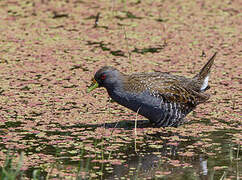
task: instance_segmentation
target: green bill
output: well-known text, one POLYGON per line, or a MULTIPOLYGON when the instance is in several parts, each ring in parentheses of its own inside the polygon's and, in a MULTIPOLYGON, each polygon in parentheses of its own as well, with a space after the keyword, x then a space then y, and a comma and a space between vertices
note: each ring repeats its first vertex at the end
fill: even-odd
POLYGON ((93 82, 89 88, 87 89, 87 93, 91 92, 92 91, 98 87, 100 85, 96 82, 93 82))

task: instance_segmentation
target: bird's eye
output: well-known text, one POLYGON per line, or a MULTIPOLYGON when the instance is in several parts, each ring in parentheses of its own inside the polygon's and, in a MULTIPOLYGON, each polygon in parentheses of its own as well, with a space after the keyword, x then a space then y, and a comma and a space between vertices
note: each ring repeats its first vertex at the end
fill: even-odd
POLYGON ((103 80, 106 79, 106 75, 105 74, 101 76, 102 81, 103 80))

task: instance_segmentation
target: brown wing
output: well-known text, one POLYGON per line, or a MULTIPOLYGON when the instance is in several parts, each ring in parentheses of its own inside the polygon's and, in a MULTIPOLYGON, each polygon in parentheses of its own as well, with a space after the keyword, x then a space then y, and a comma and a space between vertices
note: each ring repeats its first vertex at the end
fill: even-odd
POLYGON ((125 87, 129 87, 125 90, 128 90, 138 92, 142 92, 146 90, 150 91, 150 93, 157 97, 161 96, 162 97, 166 100, 168 101, 190 106, 195 106, 200 103, 207 101, 209 99, 209 95, 208 95, 204 93, 199 93, 193 90, 191 87, 187 86, 191 81, 191 79, 183 77, 184 76, 177 76, 166 73, 156 72, 153 73, 146 73, 134 74, 128 77, 128 81, 126 81, 130 84, 125 87))
POLYGON ((183 86, 183 84, 176 83, 172 83, 170 84, 166 84, 166 86, 161 87, 157 87, 153 88, 154 92, 159 94, 159 95, 163 97, 168 101, 175 102, 177 103, 195 107, 196 105, 204 102, 208 100, 209 98, 209 96, 205 94, 199 93, 193 90, 183 86))

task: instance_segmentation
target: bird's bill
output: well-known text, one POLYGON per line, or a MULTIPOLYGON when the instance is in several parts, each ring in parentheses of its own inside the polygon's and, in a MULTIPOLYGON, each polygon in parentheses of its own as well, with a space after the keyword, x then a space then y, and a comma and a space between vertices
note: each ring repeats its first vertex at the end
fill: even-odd
POLYGON ((94 78, 93 81, 91 85, 87 90, 87 94, 88 93, 99 87, 99 84, 98 83, 94 78))

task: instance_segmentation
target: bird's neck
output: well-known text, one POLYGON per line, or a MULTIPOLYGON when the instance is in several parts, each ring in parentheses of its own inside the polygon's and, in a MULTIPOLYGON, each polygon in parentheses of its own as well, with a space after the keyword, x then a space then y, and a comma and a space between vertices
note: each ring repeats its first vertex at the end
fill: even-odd
POLYGON ((124 96, 125 90, 124 86, 126 81, 127 76, 123 74, 120 74, 119 79, 117 79, 117 81, 110 86, 108 87, 106 87, 108 93, 110 97, 116 101, 118 101, 115 99, 118 99, 123 96, 124 96))

